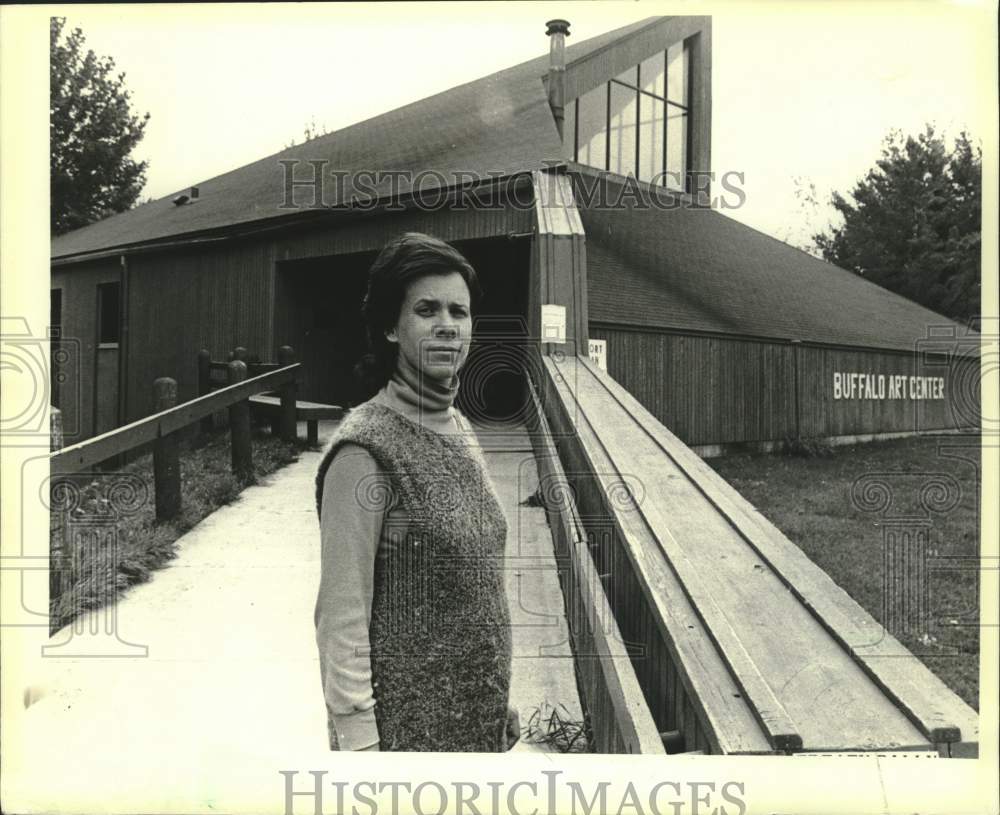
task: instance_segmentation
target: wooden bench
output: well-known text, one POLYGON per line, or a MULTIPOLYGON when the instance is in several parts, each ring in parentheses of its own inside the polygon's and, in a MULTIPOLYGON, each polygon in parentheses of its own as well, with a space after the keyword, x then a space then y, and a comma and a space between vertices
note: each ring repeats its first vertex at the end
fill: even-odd
MULTIPOLYGON (((318 445, 318 420, 340 420, 345 412, 341 406, 303 401, 296 401, 296 421, 307 421, 307 442, 312 445, 318 445)), ((280 397, 276 395, 257 395, 249 398, 252 413, 256 416, 270 419, 273 423, 277 421, 280 415, 280 397)))

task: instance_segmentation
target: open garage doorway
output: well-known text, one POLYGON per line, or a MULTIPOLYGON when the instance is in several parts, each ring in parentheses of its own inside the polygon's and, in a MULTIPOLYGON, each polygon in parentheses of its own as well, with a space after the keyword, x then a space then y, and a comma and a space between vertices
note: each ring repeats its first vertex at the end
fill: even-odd
MULTIPOLYGON (((365 331, 360 311, 369 269, 377 251, 280 262, 276 273, 275 336, 279 345, 291 344, 305 371, 299 390, 300 399, 351 407, 367 398, 353 374, 354 366, 366 350, 365 331)), ((502 238, 453 242, 478 272, 485 296, 474 316, 474 342, 463 371, 457 405, 475 424, 492 426, 524 422, 528 403, 524 368, 528 364, 527 301, 531 240, 502 238)))
POLYGON ((369 252, 280 262, 277 270, 275 313, 275 336, 278 345, 291 345, 304 370, 298 391, 300 399, 349 407, 360 403, 365 397, 353 374, 353 368, 366 350, 365 330, 359 308, 365 292, 367 272, 377 253, 369 252))
POLYGON ((461 375, 461 384, 457 401, 459 409, 477 425, 494 427, 525 423, 530 403, 526 383, 526 366, 530 363, 527 308, 530 259, 530 239, 498 239, 455 243, 456 247, 465 255, 477 272, 484 292, 483 301, 474 315, 473 344, 461 375))

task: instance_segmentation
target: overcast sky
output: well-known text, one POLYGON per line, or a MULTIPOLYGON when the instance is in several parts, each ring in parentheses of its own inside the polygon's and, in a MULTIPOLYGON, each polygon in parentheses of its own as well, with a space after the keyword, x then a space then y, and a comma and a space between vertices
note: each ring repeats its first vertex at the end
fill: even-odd
MULTIPOLYGON (((144 195, 157 198, 301 142, 307 122, 331 131, 547 52, 544 21, 559 16, 571 21, 571 43, 657 13, 706 13, 704 5, 672 6, 648 2, 237 6, 64 6, 68 27, 81 26, 91 49, 113 57, 125 74, 136 110, 152 114, 136 156, 150 162, 144 195)), ((982 16, 967 3, 873 4, 840 2, 768 5, 747 2, 713 9, 713 166, 717 174, 733 169, 745 173, 746 205, 725 213, 779 238, 799 244, 829 216, 804 212, 795 194, 797 177, 814 183, 823 201, 833 189, 845 190, 874 163, 884 136, 892 127, 915 133, 931 120, 951 136, 964 128, 981 137, 991 114, 976 80, 976 68, 987 58, 979 39, 982 16)))

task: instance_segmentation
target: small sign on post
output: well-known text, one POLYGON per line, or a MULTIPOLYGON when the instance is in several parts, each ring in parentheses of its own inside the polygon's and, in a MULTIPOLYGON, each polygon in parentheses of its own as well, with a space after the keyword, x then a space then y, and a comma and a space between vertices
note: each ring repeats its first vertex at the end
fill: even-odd
POLYGON ((606 359, 607 341, 605 340, 589 339, 589 359, 596 364, 602 371, 607 372, 607 363, 606 359))
POLYGON ((541 343, 566 343, 566 307, 553 304, 543 304, 541 318, 541 343))

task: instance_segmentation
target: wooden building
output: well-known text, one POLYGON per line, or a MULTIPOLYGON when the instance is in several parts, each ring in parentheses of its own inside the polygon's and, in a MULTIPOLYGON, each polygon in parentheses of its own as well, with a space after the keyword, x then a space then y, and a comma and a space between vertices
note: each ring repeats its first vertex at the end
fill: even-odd
POLYGON ((305 364, 304 398, 350 405, 357 398, 349 371, 363 346, 358 307, 368 266, 386 239, 403 230, 428 231, 458 245, 483 276, 487 295, 477 323, 480 340, 468 369, 463 406, 479 418, 516 416, 527 397, 518 380, 542 344, 541 305, 566 307, 565 352, 603 353, 607 370, 683 440, 705 454, 744 444, 768 445, 789 438, 853 438, 954 428, 978 422, 976 338, 941 316, 727 218, 709 207, 703 179, 711 170, 711 20, 703 16, 647 19, 563 49, 563 30, 553 31, 551 53, 322 137, 52 240, 53 321, 70 353, 52 399, 62 412, 67 444, 147 415, 152 409, 151 382, 160 375, 177 379, 181 400, 197 395, 197 350, 207 347, 219 359, 237 345, 268 362, 288 343, 305 364), (554 212, 538 188, 552 177, 571 180, 571 188, 553 187, 554 200, 575 199, 571 225, 551 224, 562 251, 537 225, 537 211, 554 212), (972 346, 971 361, 956 360, 954 346, 972 346), (547 263, 566 264, 567 276, 552 276, 547 263), (928 342, 944 349, 928 355, 928 342))
POLYGON ((198 349, 220 358, 236 346, 274 362, 282 345, 294 346, 306 372, 299 392, 309 400, 350 404, 357 399, 349 372, 363 345, 358 311, 367 268, 387 239, 407 229, 434 233, 459 247, 481 274, 487 295, 476 316, 474 347, 462 376, 461 406, 473 419, 515 423, 529 431, 539 475, 538 485, 555 543, 582 693, 600 749, 610 752, 792 753, 805 751, 906 750, 955 757, 978 752, 978 716, 696 455, 793 438, 853 438, 978 426, 978 337, 939 315, 714 212, 702 181, 711 170, 711 20, 706 17, 659 17, 565 47, 566 21, 549 22, 550 54, 319 138, 52 241, 53 320, 64 344, 76 343, 58 392, 68 444, 151 413, 153 378, 174 377, 181 401, 196 396, 198 349))
MULTIPOLYGON (((577 196, 588 241, 589 337, 606 343, 607 370, 667 427, 705 456, 734 447, 765 447, 791 439, 826 439, 836 443, 900 434, 979 428, 979 377, 978 334, 847 271, 817 259, 709 209, 631 208, 627 217, 607 207, 587 206, 585 194, 577 196)), ((587 169, 575 176, 591 197, 616 201, 624 187, 619 181, 594 178, 587 169), (607 186, 610 192, 593 194, 594 184, 607 186)))

